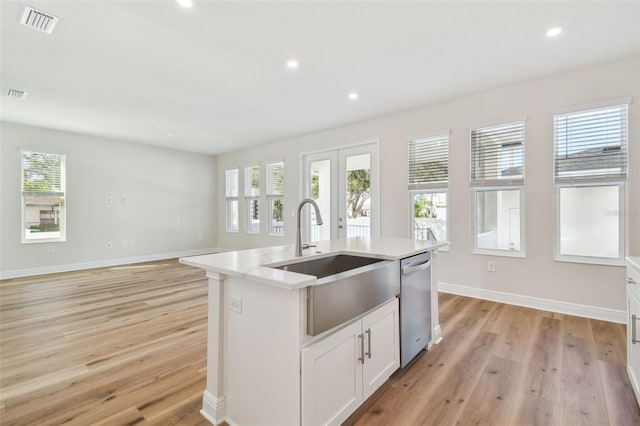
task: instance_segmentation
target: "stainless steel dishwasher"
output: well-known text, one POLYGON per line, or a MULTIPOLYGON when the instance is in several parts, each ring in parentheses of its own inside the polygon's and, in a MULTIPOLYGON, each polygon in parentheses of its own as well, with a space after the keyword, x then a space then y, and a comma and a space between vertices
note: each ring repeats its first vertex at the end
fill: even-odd
POLYGON ((405 367, 420 351, 426 347, 431 338, 431 264, 430 253, 428 252, 400 260, 400 271, 401 276, 400 295, 400 329, 401 351, 401 368, 405 367))

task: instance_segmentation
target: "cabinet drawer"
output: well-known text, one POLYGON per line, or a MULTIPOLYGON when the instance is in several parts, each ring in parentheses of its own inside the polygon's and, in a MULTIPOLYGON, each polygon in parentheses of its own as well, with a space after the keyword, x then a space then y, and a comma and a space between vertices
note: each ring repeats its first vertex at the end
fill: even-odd
POLYGON ((632 294, 634 294, 636 298, 640 299, 640 271, 633 267, 628 261, 626 269, 626 280, 627 286, 632 294))

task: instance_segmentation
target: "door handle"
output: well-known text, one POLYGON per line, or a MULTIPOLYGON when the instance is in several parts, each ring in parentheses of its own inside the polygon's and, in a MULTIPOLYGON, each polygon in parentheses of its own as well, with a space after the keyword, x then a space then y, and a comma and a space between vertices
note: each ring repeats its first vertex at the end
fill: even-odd
POLYGON ((371 344, 371 330, 369 327, 365 332, 368 336, 368 352, 365 353, 370 360, 372 355, 371 344))
POLYGON ((416 266, 413 266, 402 268, 402 274, 404 275, 408 275, 418 271, 424 270, 430 267, 430 260, 427 260, 427 261, 423 263, 416 266))
POLYGON ((360 364, 364 364, 365 360, 364 355, 364 335, 362 334, 358 334, 358 338, 360 339, 360 350, 361 356, 357 359, 362 363, 360 364))

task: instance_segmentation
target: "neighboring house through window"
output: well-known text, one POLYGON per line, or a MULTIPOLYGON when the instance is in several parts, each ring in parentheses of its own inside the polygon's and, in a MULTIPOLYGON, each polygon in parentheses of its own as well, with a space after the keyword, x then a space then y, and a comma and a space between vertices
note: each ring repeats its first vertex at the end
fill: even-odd
POLYGON ((555 251, 557 260, 612 264, 622 264, 625 250, 625 238, 624 193, 627 180, 628 145, 628 104, 615 105, 554 115, 554 181, 556 189, 556 214, 555 251))
POLYGON ((41 242, 65 241, 65 155, 22 150, 21 154, 22 188, 22 216, 23 220, 22 243, 41 242))
POLYGON ((488 126, 471 130, 471 186, 474 223, 474 252, 479 253, 518 256, 524 256, 524 223, 523 219, 524 205, 524 153, 525 125, 524 120, 510 123, 488 126))
POLYGON ((448 241, 447 214, 448 168, 448 155, 449 135, 447 131, 433 136, 413 139, 408 142, 408 183, 410 198, 411 224, 413 237, 418 240, 425 240, 430 239, 429 230, 434 234, 438 241, 448 241))

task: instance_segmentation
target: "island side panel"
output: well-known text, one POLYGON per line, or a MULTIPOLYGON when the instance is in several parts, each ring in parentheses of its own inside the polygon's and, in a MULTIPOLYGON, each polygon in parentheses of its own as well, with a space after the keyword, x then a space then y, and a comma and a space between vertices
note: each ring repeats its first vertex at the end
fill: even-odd
POLYGON ((227 413, 228 423, 239 425, 275 424, 282 425, 300 424, 300 298, 298 290, 286 290, 236 277, 229 277, 226 284, 226 354, 225 370, 227 413))
POLYGON ((224 306, 225 294, 225 276, 214 272, 208 272, 208 329, 207 352, 207 386, 203 398, 203 406, 201 413, 205 418, 215 425, 219 424, 225 419, 226 413, 224 378, 224 344, 225 314, 224 306))

